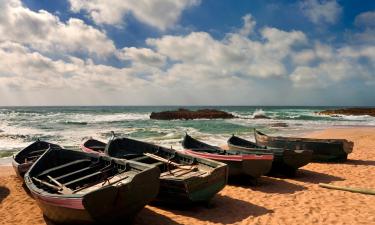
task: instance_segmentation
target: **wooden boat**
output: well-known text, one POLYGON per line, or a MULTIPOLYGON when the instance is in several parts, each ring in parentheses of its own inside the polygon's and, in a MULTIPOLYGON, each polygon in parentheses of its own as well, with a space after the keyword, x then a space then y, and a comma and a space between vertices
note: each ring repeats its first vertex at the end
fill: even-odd
POLYGON ((347 160, 348 154, 352 152, 353 146, 353 142, 348 141, 344 139, 321 139, 307 138, 289 137, 273 136, 269 136, 259 131, 254 130, 256 143, 259 145, 266 146, 283 148, 287 149, 296 150, 304 149, 313 151, 312 161, 343 161, 347 160))
POLYGON ((158 166, 161 171, 160 180, 160 190, 156 201, 160 203, 177 204, 186 204, 202 202, 207 202, 218 192, 223 189, 227 182, 228 170, 227 166, 222 163, 210 160, 192 156, 181 153, 175 150, 136 140, 127 138, 115 138, 108 142, 105 153, 112 157, 136 161, 152 165, 158 166))
POLYGON ((271 152, 274 154, 274 158, 271 169, 270 174, 274 174, 281 173, 285 175, 294 175, 297 169, 306 165, 311 161, 312 157, 312 151, 308 150, 291 150, 280 148, 273 148, 265 146, 260 146, 255 143, 238 137, 234 135, 230 137, 227 142, 229 150, 240 150, 247 151, 251 153, 263 152, 271 152))
POLYGON ((160 170, 156 167, 151 166, 137 162, 117 160, 110 157, 94 154, 90 154, 78 151, 61 149, 59 150, 52 148, 45 153, 30 169, 25 175, 25 182, 45 216, 54 222, 59 223, 75 223, 79 224, 96 222, 101 223, 130 221, 135 215, 140 210, 151 200, 157 195, 159 187, 159 180, 160 170))
POLYGON ((92 153, 96 154, 105 155, 105 151, 106 143, 100 141, 92 138, 90 138, 83 142, 80 146, 81 150, 88 153, 92 153))
POLYGON ((223 162, 227 164, 229 168, 229 176, 244 175, 248 175, 253 178, 257 178, 269 172, 272 166, 273 157, 273 153, 269 152, 250 153, 246 151, 239 150, 235 151, 227 151, 220 148, 221 147, 212 146, 197 140, 186 134, 182 142, 182 146, 185 148, 185 152, 189 154, 218 161, 223 162))
POLYGON ((56 148, 62 148, 59 146, 48 142, 42 141, 38 140, 28 146, 20 151, 13 155, 12 164, 13 167, 18 177, 23 178, 24 175, 38 158, 48 149, 52 146, 56 148))

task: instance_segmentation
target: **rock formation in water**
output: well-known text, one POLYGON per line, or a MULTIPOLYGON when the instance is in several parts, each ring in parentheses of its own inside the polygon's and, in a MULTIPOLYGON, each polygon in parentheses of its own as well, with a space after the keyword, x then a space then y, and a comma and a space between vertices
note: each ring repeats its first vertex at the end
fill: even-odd
POLYGON ((318 114, 323 115, 333 115, 331 116, 340 115, 364 115, 375 116, 375 108, 343 108, 345 109, 340 109, 326 110, 319 112, 317 112, 318 114))
POLYGON ((175 111, 153 112, 151 113, 150 118, 151 119, 164 120, 183 119, 187 120, 194 119, 218 119, 216 118, 226 119, 235 118, 235 116, 231 114, 226 112, 213 109, 204 109, 195 111, 191 111, 187 109, 182 109, 182 108, 175 111))

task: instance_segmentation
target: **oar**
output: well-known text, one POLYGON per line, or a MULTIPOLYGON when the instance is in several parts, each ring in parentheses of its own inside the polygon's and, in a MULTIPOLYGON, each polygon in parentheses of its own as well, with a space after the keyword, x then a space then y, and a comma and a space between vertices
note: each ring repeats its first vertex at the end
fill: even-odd
POLYGON ((186 165, 176 163, 168 160, 156 155, 149 153, 144 153, 144 155, 159 161, 166 163, 168 163, 178 168, 186 170, 190 170, 195 169, 193 168, 195 167, 191 166, 190 165, 188 169, 186 165))
POLYGON ((375 195, 375 190, 359 188, 352 187, 348 187, 332 185, 327 184, 319 183, 319 186, 324 188, 340 190, 352 192, 366 194, 375 195))
POLYGON ((72 192, 72 190, 59 182, 55 179, 48 175, 47 174, 47 178, 48 178, 54 183, 59 186, 61 193, 66 194, 71 194, 72 192))

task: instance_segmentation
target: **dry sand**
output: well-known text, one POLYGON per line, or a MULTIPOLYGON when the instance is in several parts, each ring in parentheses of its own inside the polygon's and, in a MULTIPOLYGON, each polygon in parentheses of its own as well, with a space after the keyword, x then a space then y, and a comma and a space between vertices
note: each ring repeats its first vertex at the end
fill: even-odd
MULTIPOLYGON (((262 177, 257 186, 243 185, 228 185, 213 199, 211 207, 197 206, 188 209, 180 210, 148 206, 142 210, 135 220, 135 224, 272 224, 350 224, 375 224, 375 196, 320 188, 317 183, 328 183, 337 185, 363 187, 375 189, 375 128, 347 128, 339 129, 335 128, 313 133, 307 136, 322 138, 345 138, 355 142, 354 151, 346 163, 311 163, 300 170, 295 178, 289 179, 262 177)), ((22 182, 16 177, 11 167, 0 167, 0 224, 47 224, 41 212, 33 200, 26 192, 22 186, 22 182)))

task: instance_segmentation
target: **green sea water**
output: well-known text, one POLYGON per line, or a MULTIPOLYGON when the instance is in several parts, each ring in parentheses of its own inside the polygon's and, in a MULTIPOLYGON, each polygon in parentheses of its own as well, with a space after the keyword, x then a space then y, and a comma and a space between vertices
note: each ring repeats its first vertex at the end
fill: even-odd
POLYGON ((314 112, 336 107, 292 107, 264 106, 72 106, 70 107, 0 107, 0 157, 6 157, 23 148, 33 141, 40 139, 56 143, 71 148, 77 148, 84 138, 93 137, 106 141, 111 135, 111 130, 120 136, 126 136, 180 149, 180 142, 185 132, 193 136, 215 145, 224 145, 231 134, 236 134, 249 139, 253 139, 253 129, 256 128, 270 134, 299 135, 312 131, 334 126, 375 126, 375 118, 368 116, 343 116, 335 117, 318 115, 314 112), (149 119, 150 113, 168 110, 175 110, 182 107, 193 110, 208 108, 219 109, 233 114, 238 117, 234 119, 218 119, 182 120, 162 121, 149 119), (254 114, 263 114, 272 119, 253 119, 254 114))

